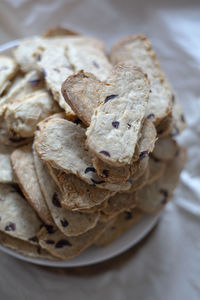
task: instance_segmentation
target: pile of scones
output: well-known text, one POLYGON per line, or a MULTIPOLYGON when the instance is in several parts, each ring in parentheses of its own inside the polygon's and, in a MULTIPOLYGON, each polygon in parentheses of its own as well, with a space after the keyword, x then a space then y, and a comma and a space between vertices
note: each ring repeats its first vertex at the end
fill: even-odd
POLYGON ((183 131, 186 125, 182 109, 163 72, 148 38, 142 35, 129 36, 118 41, 107 54, 103 41, 82 35, 63 28, 53 28, 41 36, 21 40, 18 46, 0 55, 0 244, 29 257, 57 260, 66 260, 72 258, 91 245, 104 246, 112 242, 147 214, 157 214, 162 210, 171 198, 186 160, 186 151, 176 143, 175 137, 183 131))

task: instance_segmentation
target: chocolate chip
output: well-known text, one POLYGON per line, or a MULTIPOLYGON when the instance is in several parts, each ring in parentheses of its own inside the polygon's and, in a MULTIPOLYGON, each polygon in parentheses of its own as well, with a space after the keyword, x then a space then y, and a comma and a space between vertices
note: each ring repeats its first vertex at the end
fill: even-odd
POLYGON ((114 95, 110 95, 106 97, 104 103, 106 103, 110 100, 114 99, 114 98, 118 97, 117 93, 116 95, 112 94, 114 95))
POLYGON ((159 129, 157 132, 159 134, 161 134, 165 131, 163 129, 159 129))
POLYGON ((37 132, 38 130, 39 132, 40 128, 37 124, 36 129, 37 132))
POLYGON ((184 124, 185 122, 185 118, 183 114, 181 114, 180 119, 184 124))
POLYGON ((55 233, 56 232, 56 228, 51 225, 45 225, 45 227, 48 233, 51 234, 55 233))
POLYGON ((14 223, 10 222, 6 227, 5 225, 5 231, 15 231, 16 229, 16 225, 14 223))
POLYGON ((59 241, 58 241, 55 246, 55 248, 62 248, 64 246, 72 246, 70 242, 64 239, 63 239, 59 241))
POLYGON ((64 220, 60 220, 61 224, 63 227, 67 227, 69 224, 67 220, 65 218, 64 220))
POLYGON ((11 129, 9 133, 10 137, 10 138, 17 139, 18 139, 18 135, 17 134, 14 130, 15 129, 11 129))
POLYGON ((8 69, 8 67, 6 66, 2 66, 0 69, 0 71, 3 71, 8 69))
POLYGON ((70 65, 66 65, 66 67, 70 70, 74 71, 74 67, 70 65))
POLYGON ((162 198, 161 204, 163 204, 163 205, 167 203, 168 195, 168 191, 165 189, 160 189, 159 193, 160 192, 163 196, 163 200, 162 198))
POLYGON ((85 170, 85 174, 89 172, 96 172, 96 171, 94 167, 87 167, 85 170))
POLYGON ((77 125, 82 123, 82 121, 78 118, 77 117, 74 121, 75 125, 76 123, 77 125))
POLYGON ((29 82, 31 86, 36 86, 42 81, 39 79, 32 79, 34 80, 30 80, 29 82))
POLYGON ((58 73, 60 73, 60 70, 57 68, 52 69, 58 73))
POLYGON ((132 213, 128 211, 125 211, 125 215, 126 213, 125 218, 127 220, 132 219, 132 213))
POLYGON ((55 241, 50 239, 44 241, 46 242, 44 243, 49 244, 55 244, 55 241))
POLYGON ((131 124, 127 123, 128 129, 130 129, 131 128, 131 124))
POLYGON ((133 184, 133 181, 130 179, 127 180, 127 181, 132 184, 133 184))
POLYGON ((41 70, 40 70, 43 77, 45 78, 47 75, 46 71, 42 68, 41 70))
POLYGON ((9 139, 10 141, 16 143, 14 142, 18 143, 16 142, 21 142, 27 139, 25 138, 20 138, 10 137, 9 139))
POLYGON ((99 64, 95 61, 92 61, 93 65, 97 68, 100 68, 99 64))
POLYGON ((53 93, 51 89, 48 89, 48 91, 51 97, 53 97, 53 93))
POLYGON ((175 102, 175 96, 176 95, 172 94, 172 101, 173 105, 175 102))
POLYGON ((151 157, 151 159, 153 159, 156 163, 161 161, 159 159, 155 157, 151 157))
POLYGON ((30 241, 38 243, 38 239, 37 236, 32 236, 34 237, 29 238, 29 242, 30 241))
POLYGON ((42 55, 38 54, 37 59, 37 61, 41 61, 41 56, 42 55))
POLYGON ((41 254, 41 247, 39 246, 38 245, 37 250, 38 254, 41 254))
POLYGON ((61 208, 62 207, 59 199, 57 193, 54 193, 53 197, 52 198, 52 202, 56 207, 61 208))
POLYGON ((155 114, 151 113, 147 116, 147 119, 155 118, 155 114))
POLYGON ((169 135, 171 135, 171 137, 177 136, 179 133, 179 129, 178 128, 174 128, 173 132, 169 135))
POLYGON ((113 121, 112 124, 113 127, 117 129, 118 129, 120 123, 117 121, 113 121))
POLYGON ((91 178, 91 181, 96 185, 97 184, 101 184, 106 182, 102 180, 100 181, 98 181, 91 178))
POLYGON ((148 155, 148 151, 146 150, 144 151, 142 151, 139 156, 139 160, 141 160, 148 155))
POLYGON ((177 157, 179 156, 180 152, 178 149, 177 151, 176 151, 174 156, 177 157))
POLYGON ((102 150, 101 152, 100 150, 100 153, 105 155, 106 156, 110 157, 110 153, 106 151, 102 150))
POLYGON ((105 169, 102 171, 102 173, 106 179, 109 175, 109 170, 105 169))

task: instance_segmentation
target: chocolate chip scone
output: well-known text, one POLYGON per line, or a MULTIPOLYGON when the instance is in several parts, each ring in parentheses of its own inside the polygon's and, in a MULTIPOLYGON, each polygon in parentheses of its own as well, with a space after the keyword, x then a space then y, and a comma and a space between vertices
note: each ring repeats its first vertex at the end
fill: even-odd
MULTIPOLYGON (((89 214, 81 212, 69 210, 63 204, 63 200, 66 196, 61 192, 51 176, 50 175, 46 166, 42 162, 34 151, 34 158, 35 166, 39 183, 44 196, 48 207, 51 213, 53 219, 55 223, 62 233, 68 236, 77 236, 95 227, 99 219, 99 212, 94 212, 93 214, 89 214)), ((70 192, 73 193, 73 191, 70 192)))
POLYGON ((51 166, 62 170, 67 173, 71 173, 82 179, 82 180, 91 185, 95 185, 99 188, 103 189, 110 190, 106 193, 110 195, 109 191, 116 192, 120 190, 126 190, 130 188, 130 183, 128 182, 121 184, 111 184, 106 182, 98 177, 94 168, 93 167, 91 154, 85 148, 85 129, 76 124, 66 120, 62 119, 53 119, 46 123, 40 134, 36 138, 35 143, 35 147, 38 154, 41 159, 51 164, 51 166), (68 158, 66 161, 66 156, 68 158))
POLYGON ((74 108, 80 102, 80 106, 75 110, 81 119, 91 123, 86 132, 87 138, 87 146, 97 157, 110 164, 116 166, 130 164, 133 156, 139 133, 141 128, 147 105, 149 94, 149 84, 148 80, 141 70, 133 66, 123 65, 119 65, 114 67, 106 81, 102 83, 92 75, 79 73, 78 84, 80 95, 82 98, 82 91, 87 94, 84 102, 79 101, 78 96, 75 89, 68 94, 68 81, 65 82, 62 89, 65 99, 69 104, 72 103, 74 108), (90 86, 93 94, 97 99, 90 108, 90 86), (89 112, 85 111, 88 102, 89 112), (79 82, 81 78, 81 83, 79 82))
POLYGON ((1 200, 0 211, 1 220, 0 225, 0 230, 9 235, 16 238, 34 243, 36 242, 35 239, 36 234, 38 233, 42 224, 41 220, 37 216, 35 212, 32 208, 27 202, 15 186, 7 184, 0 184, 0 196, 1 200))
POLYGON ((31 144, 18 148, 11 154, 11 162, 16 180, 22 191, 27 200, 45 224, 53 225, 54 223, 49 210, 40 189, 35 170, 31 144))
POLYGON ((87 138, 87 146, 96 156, 108 163, 115 166, 119 166, 131 163, 135 148, 142 125, 148 101, 149 93, 149 84, 145 75, 136 67, 124 65, 117 65, 113 70, 109 78, 106 82, 104 89, 101 93, 101 97, 105 99, 100 101, 101 105, 97 108, 92 116, 91 123, 86 132, 87 138))
POLYGON ((146 36, 142 35, 133 35, 125 38, 116 43, 111 49, 110 58, 113 64, 128 62, 137 65, 147 74, 150 81, 150 86, 151 92, 149 96, 149 101, 146 113, 146 116, 153 119, 156 125, 162 120, 166 118, 171 113, 172 109, 172 101, 171 90, 167 80, 161 68, 155 53, 150 42, 146 36))
MULTIPOLYGON (((45 227, 38 233, 39 243, 43 249, 45 249, 50 253, 60 259, 65 260, 73 257, 76 256, 81 252, 87 248, 96 241, 101 234, 106 230, 106 225, 103 223, 98 223, 94 228, 81 235, 77 237, 67 237, 55 228, 49 228, 45 227)), ((107 227, 110 224, 108 223, 107 227)))

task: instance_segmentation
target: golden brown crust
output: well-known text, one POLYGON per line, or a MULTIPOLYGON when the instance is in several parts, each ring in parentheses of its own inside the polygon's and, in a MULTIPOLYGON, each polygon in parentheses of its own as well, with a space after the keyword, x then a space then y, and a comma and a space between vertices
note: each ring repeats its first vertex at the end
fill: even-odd
POLYGON ((51 28, 50 28, 42 34, 43 39, 44 38, 48 38, 62 36, 69 36, 80 35, 80 34, 76 32, 66 28, 58 26, 56 26, 51 28))
POLYGON ((82 70, 75 74, 70 76, 63 82, 61 91, 65 101, 69 104, 72 109, 83 122, 88 126, 90 125, 91 117, 95 109, 100 105, 98 97, 99 92, 103 87, 103 83, 96 78, 93 74, 85 72, 82 70))
POLYGON ((147 37, 141 34, 137 35, 131 35, 122 39, 114 45, 111 49, 110 58, 112 63, 115 64, 121 62, 129 62, 139 66, 142 68, 143 72, 146 72, 151 82, 151 90, 149 103, 146 116, 153 115, 155 126, 163 119, 171 113, 172 109, 171 90, 168 82, 164 73, 161 68, 160 64, 152 47, 151 43, 147 37))
POLYGON ((97 172, 98 176, 107 182, 109 182, 114 184, 118 184, 126 182, 132 174, 133 174, 138 170, 140 162, 139 161, 135 162, 131 165, 128 165, 120 167, 115 167, 108 164, 104 162, 98 158, 97 157, 93 157, 92 161, 93 163, 93 165, 97 172))
POLYGON ((34 238, 40 229, 42 224, 41 220, 38 217, 35 212, 20 192, 18 187, 10 184, 0 184, 0 197, 1 201, 0 210, 1 219, 0 226, 0 230, 13 237, 18 238, 22 240, 28 241, 35 244, 35 240, 34 238))
POLYGON ((32 150, 32 144, 25 146, 16 149, 11 155, 11 162, 16 180, 20 187, 27 200, 43 221, 47 224, 54 225, 54 223, 49 210, 42 194, 40 188, 35 170, 33 157, 32 150))

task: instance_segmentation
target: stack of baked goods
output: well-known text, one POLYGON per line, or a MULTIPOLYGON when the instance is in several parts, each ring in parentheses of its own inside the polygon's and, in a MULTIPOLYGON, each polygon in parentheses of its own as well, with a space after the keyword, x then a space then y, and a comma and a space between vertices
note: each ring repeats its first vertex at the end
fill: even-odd
POLYGON ((100 40, 78 34, 62 28, 56 28, 39 37, 22 40, 9 56, 0 55, 0 235, 0 243, 27 256, 63 260, 72 258, 91 245, 102 246, 109 244, 147 214, 157 214, 163 209, 170 199, 177 184, 186 159, 185 150, 178 145, 174 138, 185 128, 185 119, 181 108, 161 68, 148 38, 142 35, 130 36, 120 41, 112 47, 110 53, 106 54, 104 43, 100 40))

